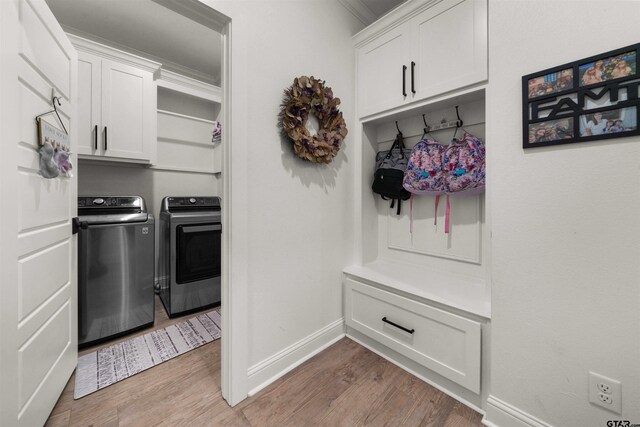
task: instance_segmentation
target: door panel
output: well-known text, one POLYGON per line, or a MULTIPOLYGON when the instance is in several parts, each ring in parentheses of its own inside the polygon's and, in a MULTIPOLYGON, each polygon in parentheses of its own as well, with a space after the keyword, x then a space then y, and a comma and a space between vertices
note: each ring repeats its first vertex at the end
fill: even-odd
MULTIPOLYGON (((3 274, 0 304, 0 334, 2 341, 0 348, 0 417, 3 425, 43 425, 77 364, 76 238, 72 236, 70 218, 76 214, 77 183, 75 177, 42 178, 38 173, 39 161, 36 116, 51 110, 52 91, 61 101, 60 114, 70 137, 71 152, 75 152, 77 123, 75 119, 77 55, 62 29, 43 0, 0 1, 0 50, 4 53, 0 72, 0 127, 3 131, 3 166, 0 170, 0 268, 3 274)), ((54 114, 45 117, 50 124, 63 129, 54 114)), ((76 157, 72 156, 73 163, 77 165, 76 157)))
MULTIPOLYGON (((20 2, 20 17, 21 23, 20 54, 33 68, 41 73, 67 100, 70 92, 70 70, 72 65, 70 61, 70 52, 66 51, 61 41, 51 35, 52 27, 58 24, 46 5, 35 0, 20 2), (48 9, 42 9, 42 5, 48 9)), ((67 43, 66 36, 62 35, 67 43)))
POLYGON ((18 316, 21 321, 60 289, 71 282, 69 267, 71 254, 70 242, 68 240, 42 250, 19 261, 19 309, 18 316))

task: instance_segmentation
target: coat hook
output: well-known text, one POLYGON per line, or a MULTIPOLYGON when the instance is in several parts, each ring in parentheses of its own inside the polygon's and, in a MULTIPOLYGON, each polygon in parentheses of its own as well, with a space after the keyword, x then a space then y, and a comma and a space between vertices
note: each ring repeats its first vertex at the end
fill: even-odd
POLYGON ((402 132, 400 130, 398 125, 398 121, 395 121, 395 125, 399 135, 402 136, 402 132))
POLYGON ((423 122, 425 126, 423 129, 423 136, 429 133, 430 127, 426 122, 425 114, 422 114, 423 122))
POLYGON ((463 126, 463 122, 460 117, 459 112, 459 108, 457 105, 455 106, 456 114, 457 118, 456 127, 459 128, 463 126))

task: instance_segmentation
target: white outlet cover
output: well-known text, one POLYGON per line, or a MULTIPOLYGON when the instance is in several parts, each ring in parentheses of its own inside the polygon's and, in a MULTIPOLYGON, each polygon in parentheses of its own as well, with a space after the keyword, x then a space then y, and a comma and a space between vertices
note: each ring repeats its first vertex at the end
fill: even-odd
POLYGON ((621 414, 621 382, 604 376, 590 371, 589 374, 589 401, 594 404, 618 414, 621 414), (610 400, 608 399, 603 399, 599 396, 603 394, 609 397, 612 403, 607 403, 602 400, 610 400), (603 393, 603 390, 610 390, 606 393, 603 393))

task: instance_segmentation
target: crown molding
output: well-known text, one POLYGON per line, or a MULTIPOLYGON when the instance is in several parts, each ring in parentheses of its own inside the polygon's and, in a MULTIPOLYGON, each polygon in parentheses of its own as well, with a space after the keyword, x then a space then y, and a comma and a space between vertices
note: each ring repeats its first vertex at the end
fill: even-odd
POLYGON ((338 0, 340 4, 344 7, 361 22, 366 26, 367 26, 374 22, 378 17, 372 12, 370 8, 365 5, 361 0, 338 0))
POLYGON ((75 48, 80 51, 92 53, 103 57, 125 63, 154 73, 158 72, 162 64, 144 57, 125 51, 103 43, 105 40, 103 39, 99 41, 78 35, 79 32, 72 28, 63 26, 67 36, 75 48))
POLYGON ((372 40, 406 22, 423 11, 437 4, 444 0, 416 0, 412 1, 407 1, 389 12, 361 31, 353 36, 354 44, 356 48, 372 40))
POLYGON ((215 10, 198 0, 152 0, 152 1, 200 24, 219 33, 222 33, 226 25, 230 20, 228 17, 215 10))
POLYGON ((184 93, 218 103, 222 103, 222 92, 220 87, 203 82, 163 68, 159 72, 156 80, 157 86, 184 93))
POLYGON ((124 59, 133 64, 139 64, 144 67, 145 61, 153 73, 157 72, 160 67, 167 70, 213 85, 219 84, 220 79, 220 75, 211 75, 182 65, 148 53, 130 47, 77 29, 63 24, 63 28, 72 43, 77 49, 94 53, 98 52, 115 58, 124 59))

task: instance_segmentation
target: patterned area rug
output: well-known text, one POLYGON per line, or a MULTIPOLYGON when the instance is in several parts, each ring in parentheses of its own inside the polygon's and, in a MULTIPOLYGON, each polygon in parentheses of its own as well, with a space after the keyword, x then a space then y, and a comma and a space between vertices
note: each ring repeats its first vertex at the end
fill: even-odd
POLYGON ((196 316, 187 320, 99 350, 79 357, 75 380, 74 399, 78 399, 145 370, 196 348, 220 338, 221 318, 218 309, 210 312, 196 316))

